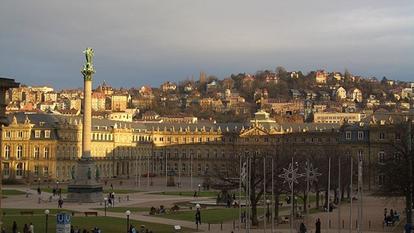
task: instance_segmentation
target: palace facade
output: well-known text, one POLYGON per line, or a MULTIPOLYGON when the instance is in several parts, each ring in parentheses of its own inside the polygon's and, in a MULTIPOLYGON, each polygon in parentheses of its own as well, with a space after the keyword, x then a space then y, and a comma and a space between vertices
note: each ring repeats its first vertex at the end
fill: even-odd
MULTIPOLYGON (((212 122, 182 123, 150 123, 122 122, 103 119, 93 119, 91 153, 99 171, 99 175, 102 179, 119 178, 129 178, 149 175, 164 176, 173 174, 175 176, 203 176, 216 169, 225 170, 230 166, 239 168, 239 157, 247 154, 264 155, 271 157, 329 157, 334 158, 338 156, 360 158, 364 160, 364 185, 369 189, 381 184, 383 177, 376 172, 376 164, 382 161, 384 157, 393 154, 391 144, 399 140, 403 140, 402 135, 394 129, 395 119, 402 116, 387 114, 374 115, 359 123, 342 125, 330 123, 291 123, 279 124, 270 119, 266 112, 260 111, 256 115, 256 119, 244 124, 238 123, 217 124, 212 122)), ((59 181, 66 182, 71 179, 77 161, 81 156, 82 148, 82 126, 81 117, 43 114, 30 114, 18 113, 9 116, 11 124, 2 128, 3 135, 1 144, 2 172, 3 180, 26 183, 59 181)))

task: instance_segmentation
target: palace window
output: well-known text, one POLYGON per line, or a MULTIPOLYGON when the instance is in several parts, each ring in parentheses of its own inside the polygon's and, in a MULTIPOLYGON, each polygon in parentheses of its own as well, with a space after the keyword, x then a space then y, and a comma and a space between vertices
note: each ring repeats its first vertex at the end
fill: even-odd
POLYGON ((5 134, 5 138, 9 139, 10 137, 11 139, 11 132, 10 131, 6 131, 5 134))
POLYGON ((345 136, 346 140, 351 140, 351 134, 352 136, 351 131, 346 131, 346 135, 345 136))
POLYGON ((6 160, 9 159, 10 159, 10 147, 11 146, 7 145, 6 144, 4 152, 4 156, 6 160))
POLYGON ((401 134, 398 132, 396 132, 395 137, 396 140, 400 140, 401 138, 401 134))
POLYGON ((23 138, 23 131, 19 131, 18 133, 18 137, 21 138, 23 138))
POLYGON ((378 176, 378 185, 380 185, 380 186, 385 184, 385 175, 381 174, 378 176))
POLYGON ((399 162, 400 160, 401 162, 401 154, 398 152, 397 151, 394 155, 394 160, 399 162))
POLYGON ((379 135, 379 139, 381 140, 385 139, 385 133, 384 132, 380 132, 379 135))
POLYGON ((35 130, 35 138, 40 138, 41 132, 40 130, 35 130))
POLYGON ((358 131, 358 140, 363 140, 364 138, 364 132, 362 131, 358 131))
POLYGON ((385 161, 385 152, 384 151, 380 151, 378 154, 378 163, 383 164, 385 161))
POLYGON ((49 158, 50 150, 48 147, 45 147, 44 150, 44 158, 47 159, 49 158))
POLYGON ((18 147, 17 145, 16 157, 17 159, 21 159, 23 155, 23 148, 20 144, 18 147))
POLYGON ((34 157, 35 159, 39 159, 40 155, 40 148, 36 146, 35 148, 34 146, 34 157))
POLYGON ((16 166, 16 176, 23 176, 23 163, 18 163, 16 166))
POLYGON ((34 168, 34 174, 35 176, 39 176, 39 170, 40 172, 39 167, 39 165, 35 165, 34 168))
POLYGON ((49 170, 47 166, 43 167, 43 174, 44 176, 48 176, 49 172, 49 170))
POLYGON ((10 164, 8 163, 3 163, 3 176, 8 177, 10 174, 10 164))

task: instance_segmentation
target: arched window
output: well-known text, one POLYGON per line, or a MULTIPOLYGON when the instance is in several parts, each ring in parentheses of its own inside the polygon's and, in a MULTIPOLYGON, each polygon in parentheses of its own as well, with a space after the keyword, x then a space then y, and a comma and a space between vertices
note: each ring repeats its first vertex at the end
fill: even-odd
POLYGON ((16 157, 17 159, 21 159, 23 155, 23 148, 20 144, 18 147, 17 145, 16 157))
POLYGON ((16 166, 16 176, 20 177, 23 176, 23 163, 18 163, 16 166))
POLYGON ((8 145, 5 146, 4 155, 5 159, 10 159, 10 146, 8 145))

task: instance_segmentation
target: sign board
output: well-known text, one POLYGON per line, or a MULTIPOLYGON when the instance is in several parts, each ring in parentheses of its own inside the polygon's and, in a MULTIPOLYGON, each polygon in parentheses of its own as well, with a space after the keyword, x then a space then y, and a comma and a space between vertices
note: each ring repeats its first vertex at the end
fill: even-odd
POLYGON ((58 213, 56 217, 56 233, 70 233, 71 225, 71 215, 66 213, 58 213))

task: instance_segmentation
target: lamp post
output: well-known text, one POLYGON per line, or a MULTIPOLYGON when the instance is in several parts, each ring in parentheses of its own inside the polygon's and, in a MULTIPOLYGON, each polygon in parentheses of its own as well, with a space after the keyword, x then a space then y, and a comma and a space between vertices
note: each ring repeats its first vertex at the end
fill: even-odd
POLYGON ((130 222, 129 224, 130 218, 129 220, 131 212, 128 210, 125 212, 127 219, 127 231, 126 232, 128 233, 129 231, 129 226, 130 222))
POLYGON ((56 191, 58 192, 59 196, 60 199, 61 197, 61 193, 59 189, 59 181, 57 181, 56 184, 56 191))
POLYGON ((197 203, 195 207, 196 207, 196 212, 195 216, 196 224, 197 228, 196 228, 198 232, 198 225, 201 224, 201 214, 200 209, 201 207, 199 203, 197 203))
POLYGON ((201 189, 201 184, 198 184, 198 190, 200 193, 201 189))
POLYGON ((48 217, 50 212, 47 208, 44 212, 45 214, 45 233, 49 232, 48 231, 48 217))
POLYGON ((269 222, 270 212, 270 208, 269 207, 271 203, 271 202, 268 198, 266 201, 267 209, 266 216, 267 222, 269 222))
POLYGON ((106 196, 104 199, 104 216, 106 216, 107 204, 108 199, 106 196))

